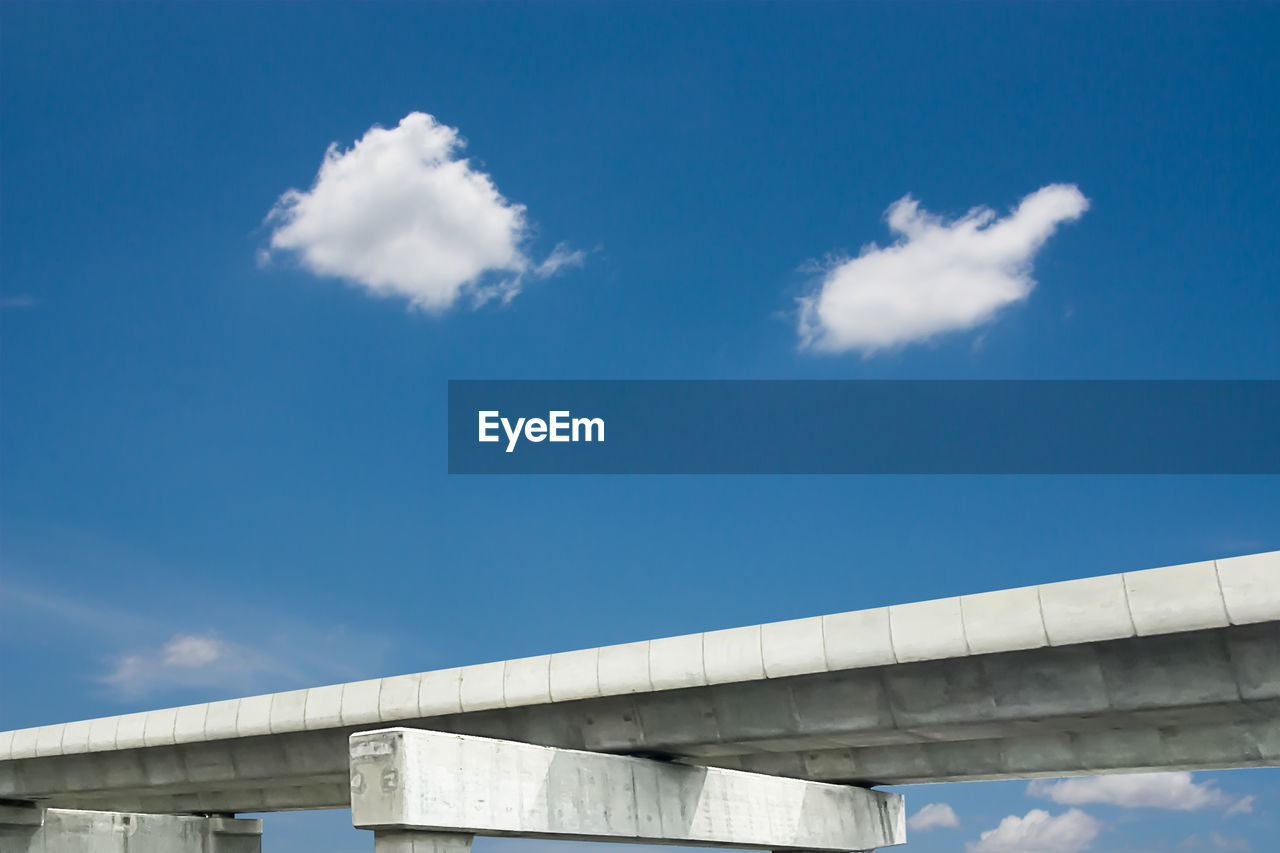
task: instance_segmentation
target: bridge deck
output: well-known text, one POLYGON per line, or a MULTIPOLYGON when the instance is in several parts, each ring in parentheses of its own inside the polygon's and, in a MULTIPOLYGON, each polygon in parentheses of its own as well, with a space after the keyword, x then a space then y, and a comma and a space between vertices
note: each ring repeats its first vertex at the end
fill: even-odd
POLYGON ((872 784, 1068 775, 1144 770, 1273 766, 1280 763, 1280 551, 1241 557, 366 681, 0 733, 0 798, 68 807, 171 812, 236 812, 347 806, 347 738, 350 733, 394 724, 594 751, 670 757, 674 760, 824 781, 872 784))

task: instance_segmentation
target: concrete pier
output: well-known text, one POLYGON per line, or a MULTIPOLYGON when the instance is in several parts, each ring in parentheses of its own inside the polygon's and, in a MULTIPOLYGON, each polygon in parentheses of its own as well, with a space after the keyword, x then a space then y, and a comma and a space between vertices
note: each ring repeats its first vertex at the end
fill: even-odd
MULTIPOLYGON (((380 830, 441 832, 482 835, 782 850, 839 851, 864 850, 905 843, 905 817, 902 796, 860 788, 727 770, 404 728, 357 733, 350 738, 352 821, 358 827, 380 830)), ((463 853, 460 840, 448 843, 448 853, 463 853)), ((432 851, 441 851, 441 841, 424 839, 432 851)))
POLYGON ((4 853, 261 853, 262 821, 247 819, 72 810, 17 806, 0 806, 0 850, 4 853))
POLYGON ((471 835, 410 830, 375 830, 374 835, 374 853, 469 853, 473 839, 471 835))

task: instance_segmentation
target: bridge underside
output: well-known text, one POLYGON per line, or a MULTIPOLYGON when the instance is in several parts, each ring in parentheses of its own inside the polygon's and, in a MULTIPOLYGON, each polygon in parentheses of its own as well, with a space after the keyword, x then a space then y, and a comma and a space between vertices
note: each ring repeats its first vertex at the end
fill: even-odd
MULTIPOLYGON (((398 721, 397 725, 599 752, 646 756, 828 782, 873 785, 1020 778, 1158 770, 1243 768, 1280 765, 1280 624, 1271 623, 842 671, 398 721)), ((0 763, 0 789, 8 797, 64 808, 176 813, 227 813, 346 807, 350 804, 348 735, 386 726, 372 725, 105 752, 30 758, 0 763)))

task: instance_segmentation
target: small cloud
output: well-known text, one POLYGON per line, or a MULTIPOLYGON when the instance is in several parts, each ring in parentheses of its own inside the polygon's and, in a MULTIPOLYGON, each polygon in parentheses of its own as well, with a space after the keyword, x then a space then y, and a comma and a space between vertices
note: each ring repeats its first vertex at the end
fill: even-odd
POLYGON ((36 306, 39 302, 33 297, 26 294, 20 294, 18 295, 0 297, 0 309, 16 309, 31 308, 36 306))
POLYGON ((1065 805, 1109 804, 1125 808, 1153 808, 1178 811, 1192 811, 1212 808, 1225 810, 1227 814, 1251 812, 1253 797, 1236 798, 1216 788, 1212 780, 1201 783, 1194 782, 1192 772, 1179 771, 1145 774, 1122 774, 1064 779, 1059 781, 1035 780, 1028 785, 1027 794, 1065 805))
POLYGON ((366 678, 382 666, 391 642, 384 636, 355 632, 340 626, 314 626, 276 618, 270 634, 247 636, 243 642, 230 642, 212 631, 202 634, 176 633, 157 645, 132 645, 128 650, 105 659, 105 670, 93 680, 108 688, 114 699, 124 701, 180 690, 197 690, 203 693, 233 691, 245 694, 366 678))
MULTIPOLYGON (((122 596, 118 605, 101 596, 77 598, 60 589, 19 582, 19 572, 34 574, 33 568, 14 563, 0 573, 0 626, 21 632, 46 631, 57 635, 86 660, 84 679, 99 687, 103 698, 127 703, 145 697, 177 704, 235 695, 246 695, 369 678, 385 668, 396 644, 385 632, 365 630, 362 625, 300 619, 295 612, 272 601, 249 602, 225 592, 207 592, 203 610, 218 615, 220 622, 192 625, 181 603, 190 590, 179 584, 155 587, 141 605, 136 596, 122 596)), ((61 563, 118 573, 118 565, 162 567, 171 578, 184 575, 180 566, 150 562, 146 556, 94 540, 91 545, 94 558, 108 557, 103 562, 87 563, 73 555, 59 559, 61 563)))
POLYGON ((1224 836, 1216 832, 1211 832, 1206 836, 1202 837, 1196 833, 1181 841, 1178 846, 1179 850, 1200 851, 1251 851, 1252 847, 1246 839, 1224 836))
POLYGON ((1080 218, 1090 204, 1075 185, 1054 183, 1024 197, 1013 211, 1001 219, 990 208, 980 207, 951 222, 927 212, 908 194, 889 207, 886 214, 890 230, 900 236, 886 248, 870 244, 858 257, 829 260, 819 268, 821 279, 815 293, 801 298, 798 329, 802 347, 828 352, 861 351, 864 355, 921 341, 946 332, 969 329, 989 321, 1000 309, 1025 299, 1036 285, 1031 276, 1033 256, 1062 223, 1080 218))
POLYGON ((534 274, 543 278, 552 276, 562 269, 573 267, 582 267, 585 262, 585 253, 580 250, 571 250, 566 242, 561 242, 555 246, 550 255, 535 268, 534 274))
POLYGON ((1231 816, 1239 814, 1249 814, 1253 812, 1254 795, 1248 795, 1241 798, 1231 805, 1225 812, 1225 816, 1231 816))
POLYGON ((913 830, 923 832, 938 828, 953 828, 958 827, 959 823, 954 811, 947 803, 931 803, 924 806, 907 820, 907 827, 913 830))
POLYGON ((166 666, 193 668, 209 665, 226 656, 230 649, 226 644, 212 636, 187 636, 177 635, 164 645, 162 663, 166 666))
POLYGON ((138 650, 119 656, 110 662, 108 671, 98 679, 122 697, 140 697, 158 689, 176 686, 187 687, 219 687, 251 684, 256 676, 272 672, 281 673, 285 668, 267 656, 244 647, 224 641, 211 633, 203 635, 175 634, 159 648, 138 650))
MULTIPOLYGON (((372 127, 349 150, 329 146, 311 189, 285 191, 269 215, 271 251, 294 255, 305 269, 317 275, 340 277, 378 296, 398 296, 427 312, 440 312, 452 307, 463 293, 471 292, 473 307, 495 299, 506 303, 518 293, 526 276, 547 277, 567 266, 581 265, 585 256, 560 243, 545 260, 535 263, 524 250, 530 234, 523 205, 510 202, 498 190, 491 177, 457 154, 465 146, 457 129, 440 123, 431 115, 413 111, 394 128, 372 127)), ((260 266, 270 259, 270 252, 258 257, 260 266)))
POLYGON ((1044 810, 1034 809, 1022 817, 1011 815, 1003 819, 997 827, 983 832, 978 840, 966 843, 967 853, 1078 853, 1089 848, 1102 828, 1099 821, 1081 810, 1073 809, 1054 817, 1044 810))

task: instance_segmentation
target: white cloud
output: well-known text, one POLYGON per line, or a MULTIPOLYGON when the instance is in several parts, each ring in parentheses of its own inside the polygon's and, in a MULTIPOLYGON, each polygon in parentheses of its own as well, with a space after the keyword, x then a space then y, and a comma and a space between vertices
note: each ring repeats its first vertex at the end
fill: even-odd
POLYGON ((407 298, 413 306, 432 312, 444 311, 468 292, 476 305, 494 298, 509 300, 519 291, 526 276, 546 277, 566 266, 582 263, 583 255, 559 244, 546 260, 535 264, 524 251, 529 234, 524 206, 510 202, 497 189, 491 177, 457 154, 464 145, 457 130, 424 113, 412 112, 393 128, 372 127, 349 150, 329 146, 311 189, 285 191, 266 220, 273 226, 270 242, 271 251, 292 253, 313 274, 343 278, 377 295, 407 298))
POLYGON ((927 831, 937 828, 953 828, 958 826, 959 822, 953 810, 947 803, 931 803, 924 806, 908 819, 907 824, 908 828, 917 831, 927 831))
POLYGON ((1253 812, 1254 794, 1242 797, 1230 806, 1224 813, 1227 816, 1232 816, 1238 814, 1248 814, 1253 812))
POLYGON ((191 636, 177 635, 163 646, 162 663, 167 666, 192 668, 209 665, 226 656, 230 649, 226 644, 211 635, 203 636, 191 636))
POLYGON ((159 648, 137 650, 114 658, 105 674, 99 679, 122 697, 139 697, 163 688, 175 687, 218 687, 252 683, 254 676, 271 673, 282 673, 282 667, 269 657, 242 646, 226 642, 211 633, 203 635, 175 634, 159 648))
POLYGON ((979 840, 965 844, 969 853, 1078 853, 1089 848, 1101 829, 1101 823, 1083 811, 1073 809, 1054 817, 1044 810, 1034 809, 1021 818, 1013 815, 1004 818, 996 828, 982 832, 979 840))
POLYGON ((1178 844, 1179 850, 1204 851, 1249 851, 1253 849, 1248 841, 1244 839, 1225 836, 1215 832, 1210 832, 1207 836, 1191 835, 1178 844))
POLYGON ((1154 808, 1179 811, 1192 811, 1211 808, 1224 809, 1229 815, 1252 810, 1252 797, 1237 798, 1216 788, 1212 780, 1201 783, 1194 782, 1192 772, 1179 771, 1144 774, 1123 774, 1065 779, 1057 781, 1035 780, 1028 785, 1027 793, 1032 796, 1048 799, 1064 805, 1109 804, 1127 808, 1154 808))
MULTIPOLYGON (((122 652, 104 658, 105 669, 93 679, 108 688, 114 699, 129 700, 181 690, 250 693, 366 678, 370 667, 381 667, 391 643, 385 637, 357 632, 341 626, 305 624, 282 615, 262 616, 260 621, 271 626, 267 634, 241 627, 235 633, 243 642, 229 642, 212 630, 202 634, 179 632, 158 643, 130 642, 122 652)), ((150 635, 160 626, 151 626, 144 632, 150 635)))
MULTIPOLYGON (((211 619, 193 623, 189 584, 177 582, 149 586, 146 597, 109 595, 105 585, 76 597, 58 589, 20 580, 47 571, 44 567, 11 561, 0 574, 0 632, 24 637, 38 631, 55 638, 67 652, 84 658, 84 667, 77 667, 105 698, 129 703, 144 697, 170 704, 268 692, 368 678, 369 672, 388 668, 396 644, 391 636, 356 623, 303 619, 288 602, 262 598, 250 601, 233 593, 205 590, 199 611, 211 619)), ((188 570, 104 539, 82 539, 73 531, 56 538, 58 550, 47 557, 48 565, 61 565, 110 577, 142 567, 156 576, 183 578, 188 570)))
POLYGON ((573 267, 581 267, 585 261, 585 253, 580 250, 571 250, 567 243, 561 242, 555 246, 550 255, 539 264, 534 270, 535 274, 541 277, 549 277, 564 268, 573 267))
POLYGON ((891 205, 886 214, 889 227, 899 238, 888 247, 867 246, 857 258, 835 260, 824 265, 818 290, 800 300, 799 332, 803 346, 830 352, 857 350, 865 354, 928 339, 944 332, 973 328, 991 319, 999 309, 1027 298, 1035 284, 1030 269, 1033 256, 1061 223, 1078 219, 1088 207, 1088 201, 1075 185, 1053 183, 1025 197, 1010 214, 1000 219, 990 208, 978 207, 953 222, 924 211, 910 194, 891 205))

